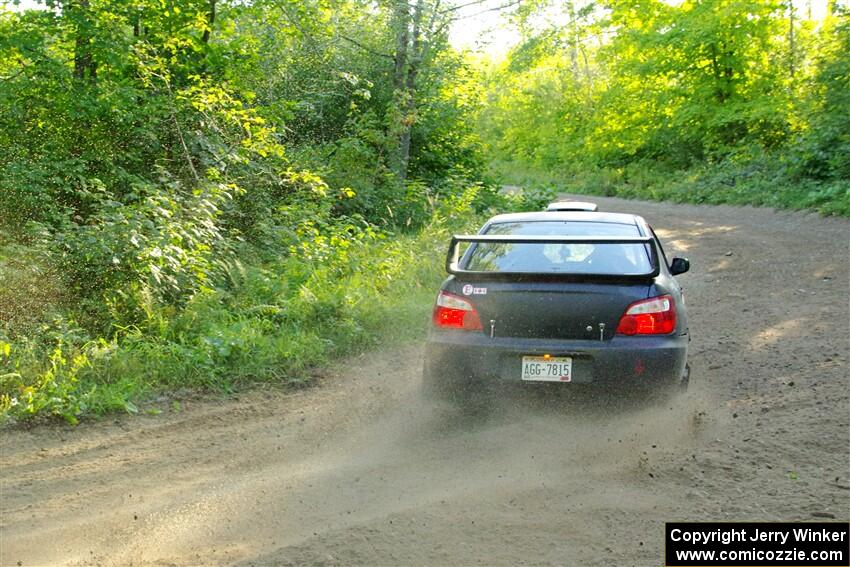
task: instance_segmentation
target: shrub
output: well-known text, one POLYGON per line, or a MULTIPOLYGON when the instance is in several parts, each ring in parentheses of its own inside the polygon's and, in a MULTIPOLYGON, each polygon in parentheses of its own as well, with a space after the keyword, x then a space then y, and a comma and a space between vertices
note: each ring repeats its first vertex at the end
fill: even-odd
MULTIPOLYGON (((249 263, 233 262, 213 278, 208 277, 178 304, 162 300, 147 302, 132 325, 113 322, 112 332, 94 336, 70 319, 59 319, 32 337, 13 338, 0 336, 0 412, 7 419, 59 416, 70 422, 116 409, 133 412, 152 392, 191 388, 225 392, 260 380, 280 385, 308 381, 308 369, 332 358, 372 346, 379 341, 393 341, 420 336, 426 327, 435 289, 443 275, 443 260, 450 230, 473 230, 481 222, 474 209, 484 188, 475 185, 435 204, 432 217, 421 229, 406 234, 385 231, 357 217, 331 219, 305 218, 294 226, 295 241, 277 257, 259 262, 256 254, 249 263)), ((129 271, 141 287, 149 284, 147 271, 129 271)))

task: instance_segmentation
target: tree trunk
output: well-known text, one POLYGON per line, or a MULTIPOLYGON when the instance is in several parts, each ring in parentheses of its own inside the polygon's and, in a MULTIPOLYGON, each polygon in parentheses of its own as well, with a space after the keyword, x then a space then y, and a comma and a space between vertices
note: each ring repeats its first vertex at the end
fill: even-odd
POLYGON ((789 58, 789 76, 793 79, 795 75, 795 46, 794 23, 794 11, 793 0, 788 0, 788 11, 789 23, 788 36, 789 58))
POLYGON ((215 22, 216 14, 216 0, 209 0, 209 7, 206 18, 206 27, 204 30, 201 40, 203 44, 207 44, 209 41, 211 33, 211 30, 215 22))
POLYGON ((710 44, 712 73, 714 80, 714 84, 715 98, 721 103, 725 100, 724 91, 722 85, 722 75, 718 59, 717 47, 714 43, 710 44))
POLYGON ((394 147, 390 149, 390 168, 402 182, 406 179, 406 162, 404 158, 403 143, 405 128, 405 110, 407 106, 406 87, 406 73, 409 62, 410 10, 407 0, 396 0, 394 9, 393 22, 396 38, 396 46, 394 60, 393 87, 397 114, 390 125, 390 139, 394 141, 394 147))
POLYGON ((404 115, 402 119, 400 138, 400 160, 401 164, 400 177, 402 181, 406 180, 409 163, 412 128, 416 120, 416 81, 423 58, 423 51, 421 35, 421 25, 425 0, 418 0, 414 11, 413 20, 412 43, 410 51, 404 88, 405 96, 404 115))
POLYGON ((408 4, 406 0, 396 0, 394 14, 394 25, 396 37, 396 50, 394 59, 395 63, 393 79, 393 86, 396 91, 403 91, 405 83, 405 71, 408 60, 408 53, 410 14, 408 4))
POLYGON ((96 79, 96 64, 93 59, 91 49, 92 34, 90 29, 91 25, 88 12, 90 7, 89 0, 79 0, 76 2, 70 2, 67 6, 70 15, 73 19, 75 24, 74 74, 75 78, 82 79, 87 77, 93 81, 96 79))
POLYGON ((571 36, 569 53, 573 78, 575 82, 579 82, 578 61, 578 49, 579 39, 578 24, 576 18, 575 6, 573 1, 569 0, 567 3, 567 9, 570 22, 570 28, 571 36))

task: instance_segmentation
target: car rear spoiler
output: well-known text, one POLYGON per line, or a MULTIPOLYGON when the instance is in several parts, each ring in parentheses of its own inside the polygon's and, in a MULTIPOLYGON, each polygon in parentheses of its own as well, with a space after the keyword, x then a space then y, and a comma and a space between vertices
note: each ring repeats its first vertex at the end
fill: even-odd
POLYGON ((623 237, 593 236, 502 235, 453 235, 446 259, 446 270, 449 274, 469 276, 535 276, 614 279, 641 279, 654 278, 660 272, 657 252, 651 236, 623 237), (463 242, 474 243, 525 244, 641 244, 648 245, 652 269, 650 273, 631 275, 607 274, 565 274, 546 272, 537 273, 529 272, 509 272, 475 271, 466 270, 459 267, 460 261, 459 244, 463 242))

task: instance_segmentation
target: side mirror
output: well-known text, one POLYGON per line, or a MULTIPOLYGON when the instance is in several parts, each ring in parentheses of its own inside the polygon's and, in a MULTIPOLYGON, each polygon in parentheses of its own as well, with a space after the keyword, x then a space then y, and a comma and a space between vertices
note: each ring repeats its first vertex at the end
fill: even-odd
POLYGON ((669 269, 671 274, 675 276, 689 271, 690 265, 689 260, 685 258, 674 257, 671 262, 669 269))

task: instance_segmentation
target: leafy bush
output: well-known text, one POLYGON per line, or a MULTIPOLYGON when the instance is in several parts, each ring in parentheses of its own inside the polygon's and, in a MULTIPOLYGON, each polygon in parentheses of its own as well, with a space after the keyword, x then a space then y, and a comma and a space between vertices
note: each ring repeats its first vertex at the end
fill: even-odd
POLYGON ((511 182, 531 187, 545 187, 551 192, 560 192, 609 196, 634 199, 662 200, 684 203, 753 205, 795 209, 813 209, 823 214, 850 216, 850 183, 844 180, 826 181, 799 178, 774 157, 764 154, 737 159, 732 158, 713 164, 708 164, 683 170, 669 169, 650 161, 632 163, 620 168, 600 168, 570 176, 510 167, 511 182))
MULTIPOLYGON (((134 324, 115 327, 116 331, 96 338, 70 320, 58 320, 32 337, 0 337, 0 411, 5 418, 18 420, 41 416, 59 416, 74 424, 80 418, 115 410, 135 412, 147 395, 162 390, 188 388, 228 391, 259 380, 278 384, 299 383, 309 379, 308 369, 329 359, 372 346, 379 341, 393 341, 420 336, 426 327, 434 291, 443 276, 443 260, 450 229, 459 231, 475 229, 481 220, 474 212, 482 187, 476 185, 435 204, 431 219, 420 229, 409 234, 389 233, 356 217, 325 222, 307 218, 295 227, 296 238, 286 253, 263 263, 231 263, 230 268, 208 277, 177 308, 169 302, 149 302, 134 324)), ((127 298, 153 293, 149 270, 132 271, 140 285, 125 292, 127 298)), ((148 266, 148 258, 129 250, 133 266, 148 266)))
POLYGON ((143 295, 162 303, 177 304, 189 297, 213 278, 216 265, 227 259, 230 252, 220 224, 221 210, 231 198, 235 188, 222 185, 210 185, 206 190, 197 190, 189 194, 174 183, 171 187, 146 191, 128 205, 103 197, 96 210, 83 225, 72 221, 57 229, 41 226, 42 246, 53 253, 68 290, 77 298, 99 299, 105 294, 108 303, 120 311, 129 306, 122 300, 134 295, 143 295))

